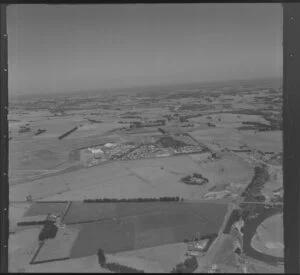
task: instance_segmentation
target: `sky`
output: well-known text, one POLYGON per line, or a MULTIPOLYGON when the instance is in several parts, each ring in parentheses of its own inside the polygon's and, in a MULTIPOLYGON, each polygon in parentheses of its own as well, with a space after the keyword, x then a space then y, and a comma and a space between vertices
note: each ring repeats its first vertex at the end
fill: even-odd
POLYGON ((78 91, 122 88, 195 82, 204 82, 254 78, 282 77, 282 24, 283 24, 281 4, 202 4, 158 4, 96 5, 10 5, 7 12, 9 83, 9 94, 41 94, 78 91))

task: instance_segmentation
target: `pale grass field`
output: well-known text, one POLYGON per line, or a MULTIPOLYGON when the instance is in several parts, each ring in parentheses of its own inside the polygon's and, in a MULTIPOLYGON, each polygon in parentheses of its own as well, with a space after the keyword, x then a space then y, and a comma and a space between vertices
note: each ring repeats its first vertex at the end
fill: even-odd
POLYGON ((68 272, 73 273, 111 273, 110 271, 101 267, 100 266, 96 255, 92 256, 74 259, 67 259, 69 260, 51 262, 40 264, 29 265, 25 267, 25 271, 31 273, 41 273, 45 272, 58 273, 68 272))
POLYGON ((185 257, 185 252, 187 251, 187 247, 185 243, 175 243, 173 244, 169 244, 147 248, 130 251, 121 252, 108 256, 108 259, 131 266, 137 268, 142 269, 150 273, 169 272, 179 263, 184 261, 185 257))
POLYGON ((46 261, 57 260, 67 258, 70 256, 70 252, 72 248, 74 243, 76 240, 79 233, 79 229, 78 228, 74 228, 68 227, 69 228, 58 229, 58 231, 54 239, 49 239, 45 241, 42 247, 34 260, 34 264, 35 263, 46 261))
POLYGON ((154 159, 149 159, 122 161, 118 161, 62 174, 29 182, 21 184, 15 186, 11 186, 10 193, 10 199, 13 201, 21 201, 25 199, 27 195, 31 195, 33 199, 54 200, 82 200, 86 198, 97 198, 101 197, 118 198, 150 197, 169 196, 179 196, 188 199, 200 199, 212 186, 231 182, 238 183, 245 183, 251 180, 253 173, 251 166, 245 162, 238 156, 225 155, 222 159, 206 163, 198 163, 189 156, 185 155, 183 156, 154 159), (210 183, 203 186, 192 186, 182 183, 179 179, 191 173, 200 173, 209 179, 210 183))
POLYGON ((253 248, 266 254, 278 257, 283 257, 284 250, 283 241, 283 214, 277 214, 265 220, 257 229, 257 233, 253 238, 251 244, 253 248))
POLYGON ((239 124, 243 121, 255 122, 259 122, 267 124, 269 124, 270 123, 260 116, 254 115, 242 115, 226 113, 224 114, 215 114, 204 116, 189 119, 191 120, 189 121, 204 123, 210 122, 214 123, 218 123, 220 118, 222 123, 229 124, 233 123, 239 124), (208 116, 212 118, 207 118, 208 116))
POLYGON ((17 272, 29 264, 37 249, 39 245, 38 238, 41 228, 39 227, 34 228, 26 229, 16 233, 9 236, 8 244, 9 252, 9 272, 17 272))

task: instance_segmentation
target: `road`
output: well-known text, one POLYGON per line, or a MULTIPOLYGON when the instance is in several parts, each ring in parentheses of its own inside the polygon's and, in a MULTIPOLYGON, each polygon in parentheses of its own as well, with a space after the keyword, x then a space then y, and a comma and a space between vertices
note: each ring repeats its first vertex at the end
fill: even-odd
POLYGON ((218 236, 211 245, 211 246, 204 256, 200 257, 197 258, 198 262, 198 268, 192 273, 206 273, 208 267, 212 265, 212 261, 219 250, 221 244, 225 236, 225 234, 223 234, 223 232, 227 224, 232 212, 235 208, 235 204, 231 203, 228 207, 228 210, 224 218, 223 223, 219 230, 218 236))

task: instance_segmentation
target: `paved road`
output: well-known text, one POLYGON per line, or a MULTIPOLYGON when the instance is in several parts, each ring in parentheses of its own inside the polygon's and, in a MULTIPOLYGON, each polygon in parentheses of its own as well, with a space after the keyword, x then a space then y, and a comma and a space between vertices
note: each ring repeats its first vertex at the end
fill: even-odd
POLYGON ((198 262, 198 268, 192 273, 202 273, 206 271, 208 266, 210 266, 216 254, 220 248, 220 245, 223 240, 225 236, 223 232, 227 224, 233 210, 236 206, 232 203, 228 205, 228 210, 224 218, 223 223, 219 230, 218 236, 211 245, 211 246, 204 256, 202 257, 197 258, 198 262))

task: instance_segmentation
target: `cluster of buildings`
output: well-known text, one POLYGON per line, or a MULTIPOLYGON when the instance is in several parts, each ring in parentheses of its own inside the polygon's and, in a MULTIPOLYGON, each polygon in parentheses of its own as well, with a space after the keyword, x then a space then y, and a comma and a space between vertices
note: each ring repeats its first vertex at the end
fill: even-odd
POLYGON ((201 256, 204 252, 206 247, 207 247, 209 240, 210 239, 202 239, 204 240, 193 241, 188 243, 187 248, 187 254, 190 256, 201 256))
POLYGON ((85 152, 89 157, 87 158, 88 166, 93 166, 105 161, 115 160, 120 158, 131 150, 135 148, 135 146, 133 145, 127 144, 107 143, 104 145, 100 146, 86 149, 85 152))
POLYGON ((203 150, 203 148, 199 145, 195 146, 189 145, 190 146, 179 147, 181 148, 174 149, 174 154, 189 153, 195 153, 202 152, 203 150))
POLYGON ((31 130, 31 129, 28 125, 28 124, 24 125, 21 125, 19 128, 18 132, 21 133, 30 132, 31 130))
MULTIPOLYGON (((181 154, 198 153, 203 151, 203 148, 199 145, 184 145, 184 143, 180 141, 173 141, 175 142, 183 144, 176 146, 170 141, 164 140, 162 144, 154 140, 150 143, 146 144, 142 141, 141 145, 136 144, 108 143, 100 146, 88 148, 83 150, 85 155, 85 162, 87 166, 92 166, 97 165, 104 161, 121 160, 130 160, 147 158, 162 157, 166 157, 177 154, 181 154)), ((191 139, 188 137, 182 136, 183 139, 191 139)), ((169 139, 166 136, 165 139, 169 139)))
POLYGON ((127 159, 139 159, 144 158, 157 157, 170 156, 171 154, 170 150, 166 148, 160 148, 154 145, 143 145, 131 152, 122 158, 120 158, 124 160, 127 159))
POLYGON ((159 146, 152 144, 148 144, 150 145, 143 145, 119 159, 125 160, 128 159, 138 159, 156 157, 166 157, 177 154, 202 152, 201 151, 204 149, 200 146, 188 146, 180 147, 176 149, 170 147, 168 148, 163 148, 159 146))

